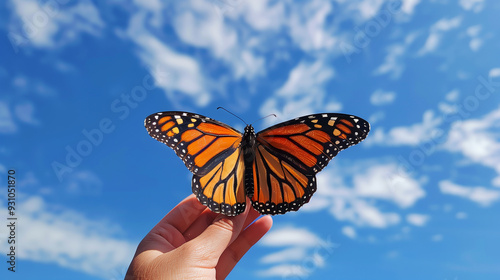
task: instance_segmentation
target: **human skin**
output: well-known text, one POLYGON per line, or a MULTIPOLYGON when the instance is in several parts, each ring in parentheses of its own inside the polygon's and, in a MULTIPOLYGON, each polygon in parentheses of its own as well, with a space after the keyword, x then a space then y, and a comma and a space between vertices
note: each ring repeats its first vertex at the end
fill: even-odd
POLYGON ((124 280, 149 279, 224 279, 243 256, 272 226, 272 216, 264 216, 256 221, 260 214, 252 208, 250 202, 247 198, 247 208, 241 215, 230 217, 212 212, 205 206, 201 205, 194 195, 190 195, 175 207, 146 235, 139 245, 124 280))

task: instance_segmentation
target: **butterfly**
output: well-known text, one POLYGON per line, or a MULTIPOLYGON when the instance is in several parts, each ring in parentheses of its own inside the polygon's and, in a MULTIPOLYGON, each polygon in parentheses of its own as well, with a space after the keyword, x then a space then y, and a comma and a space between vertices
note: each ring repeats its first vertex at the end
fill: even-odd
POLYGON ((296 211, 309 200, 316 190, 316 174, 324 168, 340 151, 358 143, 366 138, 370 129, 369 123, 360 117, 337 113, 327 113, 307 115, 274 125, 256 134, 252 125, 247 125, 242 133, 226 124, 198 114, 186 112, 170 111, 152 114, 145 119, 145 127, 150 136, 172 148, 192 173, 192 191, 200 202, 214 212, 234 217, 246 209, 246 196, 250 198, 253 207, 262 214, 283 214, 290 211, 296 211))

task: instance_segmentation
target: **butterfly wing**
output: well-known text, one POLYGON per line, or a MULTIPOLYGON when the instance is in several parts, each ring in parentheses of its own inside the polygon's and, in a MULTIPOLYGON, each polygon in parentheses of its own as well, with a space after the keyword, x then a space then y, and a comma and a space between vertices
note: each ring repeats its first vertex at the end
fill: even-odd
POLYGON ((304 204, 308 202, 316 189, 316 181, 315 174, 322 170, 328 163, 340 151, 358 143, 365 139, 370 129, 369 123, 361 118, 350 115, 329 113, 327 114, 317 114, 300 117, 268 128, 257 134, 253 170, 254 192, 251 198, 254 208, 262 214, 281 214, 291 211, 296 211, 304 204))
POLYGON ((239 148, 242 138, 242 134, 236 130, 225 124, 201 115, 185 112, 179 112, 172 111, 168 112, 161 112, 150 115, 145 120, 145 126, 150 136, 160 142, 164 143, 175 151, 178 157, 182 159, 188 169, 193 173, 199 175, 205 175, 226 158, 239 148))
POLYGON ((244 166, 243 157, 240 146, 242 138, 242 134, 229 126, 204 116, 192 113, 170 111, 172 112, 161 112, 148 116, 145 120, 145 126, 150 136, 172 148, 183 161, 188 169, 193 173, 192 190, 202 204, 208 206, 212 211, 230 216, 236 215, 244 211, 245 207, 244 176, 244 166))
POLYGON ((246 206, 246 197, 244 187, 245 186, 244 179, 245 169, 242 149, 236 149, 232 154, 227 157, 205 175, 194 175, 192 181, 192 191, 203 205, 207 205, 213 212, 220 213, 230 216, 235 216, 243 212, 246 206))

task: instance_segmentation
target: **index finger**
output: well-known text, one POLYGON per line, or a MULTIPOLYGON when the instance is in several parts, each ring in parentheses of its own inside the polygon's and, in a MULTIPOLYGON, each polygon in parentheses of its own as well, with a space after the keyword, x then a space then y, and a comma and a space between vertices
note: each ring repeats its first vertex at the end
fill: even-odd
POLYGON ((189 227, 207 207, 201 204, 193 194, 191 194, 182 201, 175 207, 166 215, 162 219, 156 226, 160 226, 161 227, 167 224, 169 224, 177 229, 181 233, 188 229, 189 227))

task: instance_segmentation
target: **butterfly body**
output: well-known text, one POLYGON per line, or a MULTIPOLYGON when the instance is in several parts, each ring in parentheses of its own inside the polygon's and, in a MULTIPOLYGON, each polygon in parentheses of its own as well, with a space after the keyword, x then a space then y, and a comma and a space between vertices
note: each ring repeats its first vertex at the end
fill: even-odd
POLYGON ((262 214, 283 214, 290 211, 295 211, 309 201, 316 189, 316 176, 338 152, 363 140, 370 130, 368 122, 356 116, 331 113, 308 115, 275 125, 256 134, 251 124, 246 126, 243 134, 227 125, 204 116, 186 112, 159 112, 146 118, 145 125, 148 132, 153 138, 170 146, 184 162, 187 168, 193 173, 192 190, 202 204, 207 205, 212 211, 230 216, 234 216, 244 212, 246 205, 246 197, 250 198, 253 207, 262 214))

